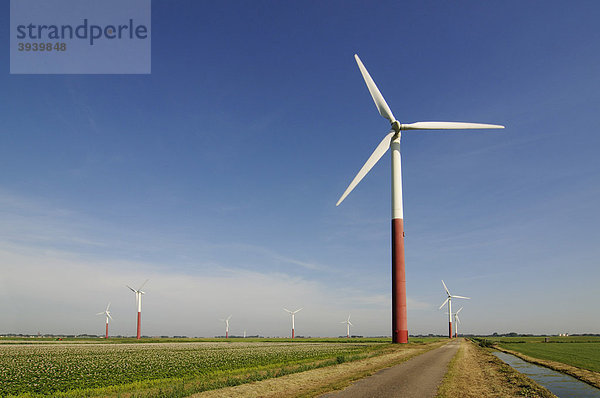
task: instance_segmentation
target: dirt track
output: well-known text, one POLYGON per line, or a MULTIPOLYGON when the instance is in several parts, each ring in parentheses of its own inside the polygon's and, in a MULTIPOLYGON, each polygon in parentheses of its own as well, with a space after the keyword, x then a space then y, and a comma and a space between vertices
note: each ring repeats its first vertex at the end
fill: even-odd
POLYGON ((378 372, 372 376, 363 379, 340 391, 322 395, 323 398, 355 398, 378 397, 417 397, 422 398, 435 396, 439 385, 447 371, 448 365, 460 346, 460 342, 455 340, 443 346, 413 358, 401 364, 378 372))

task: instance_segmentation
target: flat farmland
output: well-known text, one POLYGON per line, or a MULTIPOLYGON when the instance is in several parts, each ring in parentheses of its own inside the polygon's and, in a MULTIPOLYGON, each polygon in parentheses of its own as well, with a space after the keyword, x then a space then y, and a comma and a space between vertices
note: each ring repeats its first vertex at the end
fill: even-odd
POLYGON ((536 358, 554 361, 563 363, 580 368, 589 370, 595 372, 600 372, 600 341, 598 342, 582 342, 560 343, 544 343, 538 342, 516 343, 499 343, 500 347, 518 352, 536 358))
POLYGON ((477 338, 482 339, 495 343, 534 343, 538 342, 543 343, 547 338, 550 343, 600 343, 600 336, 527 336, 505 337, 486 337, 477 338))
MULTIPOLYGON (((347 342, 342 342, 193 342, 96 344, 90 341, 78 344, 68 342, 25 344, 16 341, 0 345, 0 396, 22 395, 29 396, 129 396, 132 391, 136 396, 157 396, 169 391, 168 396, 183 396, 190 393, 263 379, 353 360, 383 352, 390 344, 377 341, 367 342, 347 342), (138 395, 144 390, 152 390, 152 394, 138 395)), ((412 339, 413 344, 421 344, 423 340, 412 339)))

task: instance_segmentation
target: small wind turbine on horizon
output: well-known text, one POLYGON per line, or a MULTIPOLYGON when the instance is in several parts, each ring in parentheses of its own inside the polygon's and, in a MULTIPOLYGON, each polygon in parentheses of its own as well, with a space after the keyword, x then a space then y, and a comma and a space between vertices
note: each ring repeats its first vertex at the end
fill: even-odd
POLYGON ((226 340, 228 338, 229 328, 229 320, 231 319, 232 315, 229 315, 228 317, 224 319, 220 319, 220 321, 225 322, 226 328, 226 332, 225 336, 226 340))
POLYGON ((108 339, 109 319, 109 317, 112 321, 112 317, 111 314, 109 310, 111 302, 110 304, 109 302, 104 312, 97 313, 96 315, 105 315, 106 317, 106 326, 105 339, 108 339))
POLYGON ((295 335, 295 314, 303 309, 303 308, 293 311, 291 311, 285 308, 282 308, 291 315, 292 328, 291 331, 291 338, 294 339, 295 335))
POLYGON ((451 340, 453 332, 452 325, 452 316, 453 316, 451 308, 451 302, 452 298, 469 299, 471 298, 462 296, 455 295, 451 295, 448 289, 443 280, 442 279, 442 283, 444 288, 447 295, 446 299, 439 308, 440 310, 447 302, 448 304, 449 326, 449 337, 451 340))
POLYGON ((350 327, 352 324, 350 321, 350 313, 346 321, 339 322, 347 325, 347 338, 350 338, 350 333, 349 331, 350 327))
POLYGON ((378 88, 356 53, 355 59, 369 91, 381 116, 387 119, 391 124, 391 130, 378 145, 336 204, 337 207, 358 184, 387 151, 391 147, 392 174, 391 172, 392 186, 392 343, 408 343, 408 338, 406 288, 404 250, 403 210, 402 197, 401 174, 400 140, 402 131, 411 130, 497 129, 501 129, 505 126, 488 124, 455 122, 419 122, 407 124, 402 124, 396 119, 378 88))
POLYGON ((142 295, 146 293, 145 292, 141 290, 144 286, 149 280, 150 279, 146 279, 146 280, 137 290, 130 287, 130 286, 126 285, 126 287, 136 294, 136 302, 138 311, 137 312, 137 339, 141 339, 141 311, 142 295))

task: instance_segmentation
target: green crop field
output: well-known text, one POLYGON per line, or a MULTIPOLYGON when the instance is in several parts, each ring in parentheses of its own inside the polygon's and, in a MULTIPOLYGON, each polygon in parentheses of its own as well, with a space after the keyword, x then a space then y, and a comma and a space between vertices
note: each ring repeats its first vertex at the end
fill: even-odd
POLYGON ((500 347, 519 352, 532 357, 560 362, 577 367, 590 370, 596 372, 600 372, 600 341, 592 342, 575 341, 569 342, 543 343, 544 342, 524 342, 522 343, 500 342, 500 347))
MULTIPOLYGON (((195 390, 186 393, 241 383, 355 359, 368 353, 389 347, 387 343, 350 341, 344 339, 345 343, 319 342, 180 342, 140 344, 123 343, 119 344, 94 344, 91 340, 75 344, 68 342, 41 342, 34 344, 19 344, 15 340, 0 345, 0 397, 27 393, 31 396, 49 395, 54 396, 83 396, 106 395, 158 386, 163 387, 180 383, 183 389, 187 381, 195 383, 195 390), (244 374, 245 380, 235 378, 244 374)), ((412 343, 418 344, 432 339, 411 339, 412 343)))
POLYGON ((522 343, 527 342, 531 343, 536 342, 544 342, 546 338, 551 343, 593 343, 595 342, 600 343, 600 336, 527 336, 505 337, 491 337, 487 336, 478 338, 479 339, 484 339, 491 342, 496 343, 522 343))

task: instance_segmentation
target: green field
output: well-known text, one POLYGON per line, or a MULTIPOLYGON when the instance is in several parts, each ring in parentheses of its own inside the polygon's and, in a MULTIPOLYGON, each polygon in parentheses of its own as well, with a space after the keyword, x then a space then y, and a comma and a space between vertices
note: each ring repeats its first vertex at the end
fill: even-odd
POLYGON ((496 343, 522 343, 526 342, 530 343, 537 342, 544 342, 546 338, 551 343, 593 343, 595 342, 600 343, 600 336, 528 336, 506 337, 491 337, 487 336, 476 338, 479 340, 484 339, 491 342, 496 343))
POLYGON ((586 341, 583 339, 575 339, 571 341, 564 340, 546 343, 539 341, 520 342, 500 341, 498 345, 503 348, 519 352, 535 358, 555 361, 596 372, 600 372, 600 339, 594 342, 586 341))
MULTIPOLYGON (((241 339, 225 342, 180 342, 135 343, 123 342, 116 344, 104 341, 95 345, 93 340, 86 340, 75 343, 68 341, 40 341, 34 344, 24 344, 23 340, 4 340, 0 347, 0 396, 27 394, 31 396, 87 396, 116 394, 122 392, 143 390, 164 388, 172 390, 180 388, 181 394, 164 395, 154 393, 146 396, 182 396, 189 393, 232 385, 357 359, 389 348, 390 344, 377 340, 361 339, 319 339, 289 342, 283 339, 273 342, 248 342, 241 339)), ((436 339, 411 339, 413 345, 436 339)))

